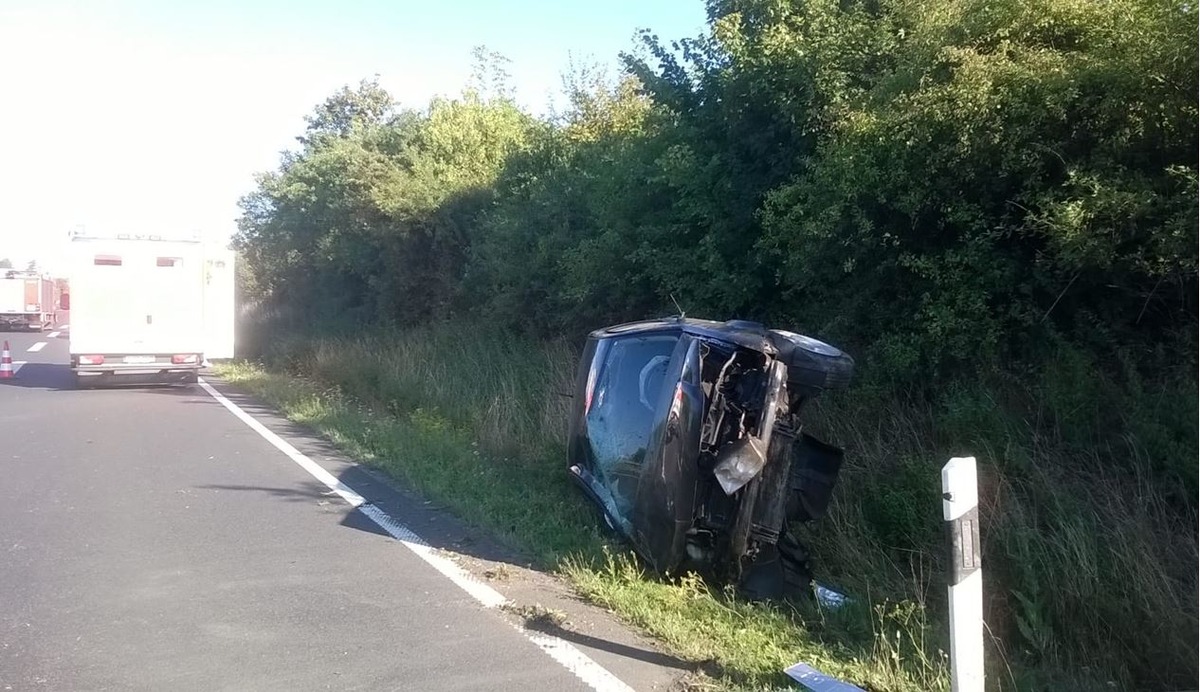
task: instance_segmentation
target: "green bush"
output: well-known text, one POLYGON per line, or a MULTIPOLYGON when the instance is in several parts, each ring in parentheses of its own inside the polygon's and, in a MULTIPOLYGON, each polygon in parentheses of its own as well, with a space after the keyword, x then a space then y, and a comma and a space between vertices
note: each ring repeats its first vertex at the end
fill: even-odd
POLYGON ((569 75, 568 109, 543 121, 519 110, 503 84, 477 85, 419 110, 400 110, 375 82, 344 89, 316 109, 299 146, 245 198, 237 243, 248 271, 239 274, 243 294, 272 317, 248 335, 245 344, 273 364, 315 378, 421 428, 441 419, 502 456, 560 446, 572 351, 591 327, 682 310, 694 316, 755 318, 826 338, 854 354, 860 365, 853 403, 829 405, 821 421, 848 440, 847 494, 815 540, 847 583, 912 600, 895 573, 927 586, 940 565, 926 479, 949 455, 973 454, 982 461, 988 553, 998 558, 991 612, 1003 641, 1044 668, 1086 665, 1119 684, 1164 687, 1190 682, 1196 675, 1197 335, 1197 7, 1133 0, 801 2, 712 0, 705 34, 667 45, 649 33, 616 81, 584 71, 569 75), (550 341, 550 357, 527 360, 530 336, 550 341))

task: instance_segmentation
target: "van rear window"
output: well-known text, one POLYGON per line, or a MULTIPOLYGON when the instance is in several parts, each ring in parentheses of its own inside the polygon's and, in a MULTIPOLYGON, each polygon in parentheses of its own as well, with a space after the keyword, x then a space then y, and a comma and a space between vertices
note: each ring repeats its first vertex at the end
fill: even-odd
POLYGON ((177 267, 182 265, 182 258, 174 257, 157 257, 157 267, 177 267))
POLYGON ((104 255, 97 255, 94 259, 94 266, 122 266, 122 258, 118 256, 104 255))

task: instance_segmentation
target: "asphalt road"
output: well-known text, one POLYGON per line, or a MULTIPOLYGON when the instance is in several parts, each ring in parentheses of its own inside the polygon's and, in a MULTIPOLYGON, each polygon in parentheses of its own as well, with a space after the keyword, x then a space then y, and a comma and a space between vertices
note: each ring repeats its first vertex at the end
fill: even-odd
MULTIPOLYGON (((1 333, 19 366, 15 380, 0 380, 0 690, 578 690, 590 687, 494 610, 490 610, 348 505, 199 387, 75 390, 67 363, 67 333, 1 333)), ((345 479, 346 463, 327 457, 318 460, 345 479)), ((286 424, 271 418, 266 423, 281 431, 286 424)), ((235 402, 238 393, 221 388, 235 402)))

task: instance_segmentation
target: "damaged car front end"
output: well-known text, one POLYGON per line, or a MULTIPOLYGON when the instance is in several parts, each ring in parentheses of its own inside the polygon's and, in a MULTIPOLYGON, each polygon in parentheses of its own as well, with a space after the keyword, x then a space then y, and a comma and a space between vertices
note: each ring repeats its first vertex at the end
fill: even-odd
POLYGON ((800 415, 805 404, 822 393, 848 387, 855 366, 852 359, 838 349, 808 337, 746 321, 714 322, 680 317, 638 322, 597 330, 589 335, 579 366, 569 432, 568 462, 571 474, 600 509, 607 524, 623 536, 654 569, 668 574, 691 569, 736 585, 743 596, 754 600, 779 598, 811 591, 811 571, 806 550, 788 526, 819 518, 826 510, 842 461, 842 451, 802 432, 800 415))

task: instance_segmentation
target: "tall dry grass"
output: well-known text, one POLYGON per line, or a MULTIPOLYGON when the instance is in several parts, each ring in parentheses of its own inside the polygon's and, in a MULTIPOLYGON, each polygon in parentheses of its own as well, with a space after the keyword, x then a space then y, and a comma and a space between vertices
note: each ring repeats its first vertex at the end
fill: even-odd
MULTIPOLYGON (((810 414, 810 430, 847 448, 847 460, 829 516, 805 530, 817 558, 818 576, 873 607, 826 622, 806 622, 813 633, 842 641, 872 641, 870 655, 881 661, 905 659, 905 671, 928 666, 930 680, 940 680, 946 646, 939 621, 944 604, 939 468, 950 456, 970 454, 979 459, 991 675, 1002 689, 1173 689, 1195 682, 1197 671, 1197 515, 1194 495, 1181 494, 1158 456, 1166 452, 1137 438, 1135 424, 1123 431, 1081 430, 1096 422, 1073 423, 1053 410, 1071 373, 1052 372, 1025 385, 999 380, 957 387, 939 400, 894 395, 858 397, 853 390, 819 403, 810 414), (1012 403, 1042 400, 1041 411, 1012 403)), ((468 434, 492 456, 562 475, 565 426, 575 365, 575 343, 539 343, 461 323, 405 331, 354 336, 274 336, 261 340, 257 355, 271 364, 337 388, 355 399, 399 416, 427 410, 468 434)), ((1194 399, 1194 379, 1173 392, 1122 400, 1124 420, 1162 420, 1148 407, 1194 399)))

